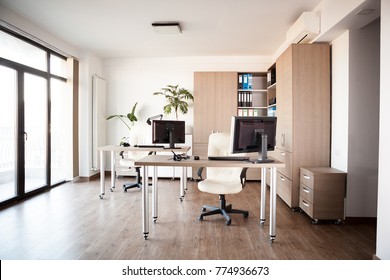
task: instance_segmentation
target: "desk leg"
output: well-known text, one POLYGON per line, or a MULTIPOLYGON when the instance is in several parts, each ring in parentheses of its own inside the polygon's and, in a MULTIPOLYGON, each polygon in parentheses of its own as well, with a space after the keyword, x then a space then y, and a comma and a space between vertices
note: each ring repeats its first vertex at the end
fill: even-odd
MULTIPOLYGON (((153 222, 156 222, 158 217, 158 167, 156 166, 153 167, 152 186, 152 210, 153 222)), ((145 168, 147 168, 146 166, 145 168)))
POLYGON ((148 167, 143 165, 142 170, 143 168, 142 185, 142 189, 141 187, 142 195, 142 228, 145 241, 146 240, 148 236, 149 232, 149 203, 148 182, 148 167))
POLYGON ((111 184, 110 191, 113 192, 113 190, 115 187, 115 152, 113 149, 111 152, 111 184))
POLYGON ((180 182, 180 201, 183 201, 184 197, 185 185, 185 171, 186 167, 181 167, 180 182))
POLYGON ((276 167, 273 167, 269 169, 271 169, 270 188, 270 223, 269 234, 270 242, 273 242, 276 236, 276 200, 277 196, 276 189, 276 167))
POLYGON ((100 199, 103 199, 103 197, 105 194, 105 178, 104 161, 104 151, 102 150, 100 150, 100 193, 99 195, 100 199))
POLYGON ((262 167, 261 170, 261 191, 260 214, 260 223, 262 226, 265 222, 266 218, 265 219, 266 213, 266 177, 267 173, 266 172, 267 168, 266 167, 262 167))
POLYGON ((184 194, 186 193, 187 189, 187 167, 183 167, 184 173, 184 194))

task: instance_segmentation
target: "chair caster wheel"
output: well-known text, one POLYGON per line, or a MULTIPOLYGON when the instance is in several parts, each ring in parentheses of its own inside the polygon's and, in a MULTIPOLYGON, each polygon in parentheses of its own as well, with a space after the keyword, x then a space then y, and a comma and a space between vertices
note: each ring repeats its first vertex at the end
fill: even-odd
POLYGON ((250 213, 247 213, 243 214, 244 218, 248 218, 249 214, 250 213))
POLYGON ((199 216, 199 220, 202 221, 203 220, 203 216, 199 216))
POLYGON ((206 212, 207 209, 204 207, 202 208, 202 212, 206 212))
POLYGON ((226 225, 230 226, 231 224, 231 220, 227 220, 229 221, 226 221, 226 225))

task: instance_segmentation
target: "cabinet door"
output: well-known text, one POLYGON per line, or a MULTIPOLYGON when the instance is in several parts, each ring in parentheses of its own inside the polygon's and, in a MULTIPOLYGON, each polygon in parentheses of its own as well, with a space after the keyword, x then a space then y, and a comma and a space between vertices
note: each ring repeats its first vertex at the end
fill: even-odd
POLYGON ((216 72, 195 72, 194 75, 194 127, 193 129, 194 143, 208 143, 208 139, 210 134, 214 129, 214 123, 216 96, 216 72))
POLYGON ((215 93, 216 97, 214 115, 214 131, 230 133, 231 127, 231 120, 232 116, 236 115, 237 109, 237 91, 238 85, 236 72, 216 72, 216 88, 215 93))
POLYGON ((292 93, 292 49, 290 46, 277 60, 276 64, 277 78, 276 90, 278 111, 276 145, 279 149, 287 151, 292 152, 292 93))
POLYGON ((236 114, 237 107, 237 98, 236 94, 237 88, 237 72, 195 72, 194 77, 194 143, 208 143, 209 135, 214 132, 230 132, 231 124, 231 117, 236 114))

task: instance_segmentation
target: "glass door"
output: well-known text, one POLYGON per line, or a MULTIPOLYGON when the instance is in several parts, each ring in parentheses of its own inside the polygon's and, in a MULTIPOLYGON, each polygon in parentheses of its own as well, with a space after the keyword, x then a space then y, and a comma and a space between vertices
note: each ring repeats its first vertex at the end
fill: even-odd
POLYGON ((0 83, 1 87, 0 118, 0 202, 16 196, 16 139, 16 106, 17 94, 16 71, 12 69, 2 66, 0 66, 0 83))
POLYGON ((24 162, 25 174, 25 191, 26 193, 35 189, 47 186, 47 165, 48 159, 47 155, 48 147, 47 139, 48 115, 47 79, 27 73, 24 76, 24 134, 25 156, 24 162))

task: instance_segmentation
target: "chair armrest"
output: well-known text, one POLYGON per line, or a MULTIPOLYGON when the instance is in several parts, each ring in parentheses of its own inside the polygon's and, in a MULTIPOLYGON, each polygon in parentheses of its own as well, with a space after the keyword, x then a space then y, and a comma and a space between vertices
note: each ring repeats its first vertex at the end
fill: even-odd
POLYGON ((197 172, 197 174, 201 181, 202 179, 203 181, 202 174, 204 167, 200 167, 197 172))
POLYGON ((122 159, 124 159, 124 151, 120 151, 119 156, 121 156, 122 159))
POLYGON ((248 168, 243 168, 241 172, 240 177, 242 187, 244 187, 246 182, 246 173, 248 168))

